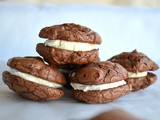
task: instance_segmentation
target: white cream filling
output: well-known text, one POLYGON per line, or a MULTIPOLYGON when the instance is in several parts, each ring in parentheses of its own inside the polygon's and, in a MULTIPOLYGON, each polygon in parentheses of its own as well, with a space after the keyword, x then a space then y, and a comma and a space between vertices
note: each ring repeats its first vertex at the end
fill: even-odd
POLYGON ((138 72, 136 73, 132 72, 128 72, 128 77, 130 78, 134 78, 145 77, 147 74, 147 72, 138 72))
POLYGON ((45 46, 55 47, 55 48, 68 50, 73 51, 89 51, 94 49, 98 49, 98 45, 96 44, 85 43, 77 42, 73 42, 61 40, 46 40, 44 44, 45 44, 45 46))
POLYGON ((123 85, 127 83, 123 80, 117 82, 104 84, 98 85, 86 85, 75 83, 71 83, 71 85, 74 89, 75 90, 81 90, 85 92, 88 91, 90 91, 101 90, 99 91, 104 90, 117 87, 123 85))
POLYGON ((63 86, 57 83, 51 82, 41 78, 39 78, 29 74, 21 72, 15 69, 11 68, 10 71, 11 74, 19 77, 26 80, 36 83, 50 87, 57 88, 63 87, 63 86))

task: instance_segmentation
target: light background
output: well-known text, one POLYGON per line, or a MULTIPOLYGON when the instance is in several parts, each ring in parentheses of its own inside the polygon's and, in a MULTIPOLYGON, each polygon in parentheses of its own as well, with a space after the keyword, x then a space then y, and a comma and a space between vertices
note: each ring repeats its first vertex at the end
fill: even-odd
POLYGON ((159 55, 160 51, 159 47, 160 39, 160 9, 143 8, 123 7, 100 6, 94 5, 93 6, 87 5, 50 5, 52 4, 35 5, 27 4, 29 5, 21 4, 0 3, 0 13, 1 17, 0 22, 1 29, 0 30, 0 49, 1 61, 6 60, 14 56, 27 56, 38 55, 35 50, 36 44, 39 42, 44 42, 45 40, 38 37, 39 32, 41 28, 52 25, 64 23, 71 22, 87 26, 99 33, 103 41, 100 47, 100 56, 101 60, 106 60, 112 56, 125 51, 131 51, 135 49, 139 51, 143 52, 149 56, 154 60, 158 62, 160 61, 160 57, 159 55))
MULTIPOLYGON (((28 56, 38 55, 35 50, 36 44, 40 42, 44 42, 45 40, 38 37, 39 30, 46 26, 68 22, 71 22, 87 26, 99 33, 103 41, 100 47, 100 56, 101 60, 106 60, 112 56, 120 53, 124 51, 131 51, 135 49, 146 54, 160 65, 160 9, 154 8, 120 7, 101 5, 85 5, 71 4, 67 5, 59 4, 51 4, 47 3, 43 4, 23 4, 7 2, 0 2, 0 62, 0 71, 0 75, 4 70, 8 69, 6 63, 9 58, 17 56, 28 56)), ((160 107, 160 102, 159 88, 160 83, 159 78, 156 83, 143 91, 136 92, 123 97, 114 102, 103 104, 90 105, 78 102, 71 97, 71 93, 69 91, 65 92, 65 96, 61 99, 56 101, 43 103, 30 101, 22 98, 13 93, 3 82, 1 77, 0 86, 0 120, 10 119, 15 120, 38 120, 36 119, 43 120, 47 118, 47 120, 52 120, 55 118, 59 120, 77 120, 90 118, 103 111, 115 108, 122 109, 134 114, 150 120, 155 120, 159 119, 160 107)), ((160 70, 155 72, 160 78, 160 70)))
POLYGON ((37 3, 35 4, 39 3, 37 4, 49 3, 56 4, 54 3, 59 4, 74 4, 72 3, 77 4, 91 4, 106 5, 110 5, 125 6, 141 6, 152 7, 159 8, 160 6, 160 1, 158 0, 0 0, 6 2, 18 3, 16 2, 23 3, 37 3))

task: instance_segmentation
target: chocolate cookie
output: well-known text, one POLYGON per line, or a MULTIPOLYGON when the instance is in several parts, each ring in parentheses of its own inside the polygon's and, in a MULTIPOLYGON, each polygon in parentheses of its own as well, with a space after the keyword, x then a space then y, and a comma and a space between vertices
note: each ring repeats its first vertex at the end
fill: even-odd
POLYGON ((80 68, 76 71, 78 72, 72 72, 70 75, 71 86, 73 87, 72 93, 73 91, 73 96, 78 100, 88 103, 101 103, 110 102, 115 100, 122 96, 126 95, 126 94, 130 93, 131 89, 132 89, 130 85, 129 85, 123 80, 126 79, 128 77, 127 72, 128 71, 121 66, 121 65, 107 61, 108 62, 97 62, 91 63, 82 68, 80 68))
POLYGON ((117 109, 113 109, 115 110, 106 111, 102 113, 100 113, 100 114, 96 116, 89 120, 142 120, 142 118, 140 118, 129 113, 125 111, 117 109))
MULTIPOLYGON (((61 72, 62 72, 66 79, 67 83, 65 86, 67 88, 71 89, 71 87, 69 79, 69 75, 72 71, 76 71, 79 67, 82 67, 86 65, 86 64, 81 65, 75 64, 63 64, 65 65, 61 64, 60 65, 56 65, 54 66, 58 67, 61 72)), ((100 61, 100 58, 99 58, 95 61, 100 61)))
POLYGON ((48 66, 49 65, 44 64, 43 60, 41 58, 37 57, 16 57, 11 59, 9 59, 7 65, 12 69, 9 71, 4 71, 3 74, 2 73, 4 83, 8 85, 9 88, 14 91, 18 94, 26 98, 39 101, 43 101, 54 100, 59 98, 63 96, 64 92, 60 89, 58 88, 64 87, 62 86, 66 84, 66 81, 64 76, 57 68, 48 66))
POLYGON ((84 26, 78 25, 72 23, 68 23, 68 24, 57 25, 49 27, 46 27, 41 30, 39 34, 40 37, 48 39, 43 43, 41 43, 37 44, 36 50, 44 59, 47 62, 51 65, 55 65, 74 64, 79 64, 77 65, 87 64, 91 62, 93 62, 97 60, 99 55, 98 52, 98 46, 101 42, 101 39, 99 35, 95 32, 88 28, 84 26))
MULTIPOLYGON (((72 71, 78 69, 80 66, 85 66, 85 64, 79 65, 79 64, 56 64, 54 66, 56 66, 57 68, 64 70, 64 71, 67 71, 68 74, 68 71, 72 71)), ((100 58, 97 59, 95 62, 99 62, 100 61, 100 58)), ((53 65, 51 65, 52 67, 53 65)), ((62 72, 64 72, 62 71, 62 72)), ((66 73, 66 72, 65 73, 66 73)))
POLYGON ((72 23, 64 23, 66 24, 56 25, 52 26, 43 28, 40 32, 39 35, 39 37, 48 39, 52 40, 56 40, 55 39, 68 41, 79 42, 95 44, 100 44, 101 42, 101 37, 95 32, 89 28, 84 26, 72 23))
POLYGON ((143 89, 149 86, 154 83, 157 79, 156 75, 155 75, 152 73, 147 73, 147 71, 153 71, 158 69, 159 68, 158 65, 144 54, 139 52, 136 50, 135 50, 131 52, 124 52, 113 57, 108 60, 117 63, 118 63, 128 70, 128 77, 130 78, 126 79, 126 81, 133 86, 133 91, 140 90, 138 89, 143 89))

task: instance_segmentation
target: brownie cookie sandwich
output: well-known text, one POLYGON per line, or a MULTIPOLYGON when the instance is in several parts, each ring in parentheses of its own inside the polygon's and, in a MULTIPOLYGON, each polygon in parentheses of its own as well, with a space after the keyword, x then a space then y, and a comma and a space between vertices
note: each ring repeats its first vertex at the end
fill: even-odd
POLYGON ((47 40, 43 43, 38 43, 36 47, 36 51, 43 57, 45 61, 49 63, 50 65, 57 66, 60 68, 71 68, 71 69, 78 65, 87 64, 91 62, 97 61, 98 59, 99 54, 98 53, 98 47, 100 43, 101 45, 101 37, 95 32, 89 28, 79 25, 71 23, 65 23, 67 24, 56 25, 48 27, 43 28, 40 32, 39 35, 39 37, 44 38, 47 40))
POLYGON ((127 83, 132 85, 133 91, 134 91, 146 88, 147 87, 154 83, 157 79, 157 76, 154 74, 147 71, 154 71, 158 69, 159 68, 158 65, 149 58, 144 54, 139 52, 136 50, 135 50, 131 52, 124 52, 120 54, 115 56, 108 60, 117 63, 118 63, 128 70, 128 79, 126 79, 127 83))
POLYGON ((82 68, 80 68, 76 71, 78 72, 72 72, 70 75, 71 85, 73 88, 72 93, 74 98, 80 101, 82 101, 88 103, 101 103, 110 102, 115 100, 122 96, 123 96, 131 92, 131 85, 127 84, 124 80, 125 79, 128 77, 127 70, 117 63, 113 63, 108 61, 104 62, 94 62, 89 64, 82 68))
POLYGON ((63 75, 57 68, 48 66, 49 65, 44 64, 43 60, 39 57, 15 57, 11 59, 9 59, 7 65, 10 67, 10 71, 4 71, 3 74, 2 73, 4 83, 12 90, 18 94, 26 98, 38 101, 46 101, 58 99, 64 95, 64 93, 61 89, 66 83, 65 77, 63 75))

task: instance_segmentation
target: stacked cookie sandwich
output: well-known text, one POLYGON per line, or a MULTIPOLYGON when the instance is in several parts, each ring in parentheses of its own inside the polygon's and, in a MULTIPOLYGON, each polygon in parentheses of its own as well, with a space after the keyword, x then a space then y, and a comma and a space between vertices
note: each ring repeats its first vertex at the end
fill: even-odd
POLYGON ((69 24, 56 25, 48 27, 43 28, 40 32, 39 35, 41 38, 45 38, 47 40, 43 43, 38 43, 36 49, 36 50, 44 59, 49 65, 58 67, 67 76, 70 72, 71 71, 75 69, 81 65, 87 64, 98 60, 99 56, 98 49, 99 44, 101 44, 101 37, 95 32, 89 28, 79 25, 71 23, 67 23, 69 24))
POLYGON ((87 64, 99 60, 98 45, 101 44, 101 40, 100 36, 89 28, 79 25, 71 23, 56 25, 44 28, 39 32, 39 37, 48 39, 43 43, 37 44, 36 51, 44 58, 44 61, 40 57, 15 57, 9 60, 8 61, 8 66, 12 69, 9 71, 4 71, 2 76, 4 83, 8 85, 8 87, 20 95, 26 98, 39 101, 43 101, 54 100, 59 98, 63 96, 64 92, 61 88, 66 84, 66 78, 68 78, 68 74, 73 70, 77 68, 81 65, 87 64), (46 62, 49 64, 47 65, 43 62, 46 62))

